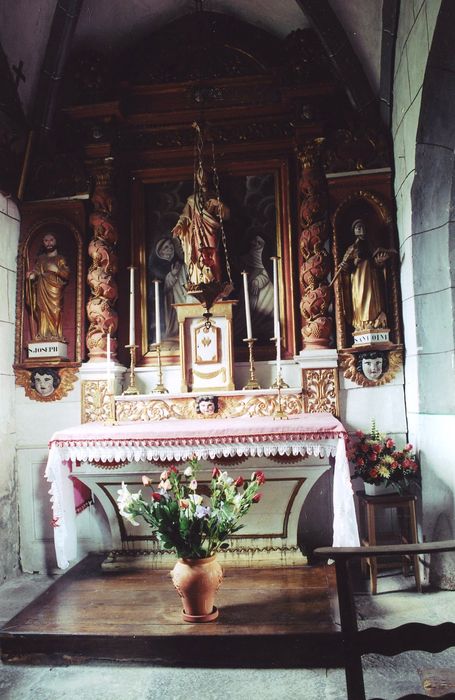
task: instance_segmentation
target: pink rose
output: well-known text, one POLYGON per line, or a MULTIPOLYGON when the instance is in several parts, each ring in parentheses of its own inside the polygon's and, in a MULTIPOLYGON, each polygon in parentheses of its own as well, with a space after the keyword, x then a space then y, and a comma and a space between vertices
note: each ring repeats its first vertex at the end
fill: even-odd
POLYGON ((395 443, 393 439, 389 438, 386 441, 385 446, 389 449, 393 448, 395 445, 395 443))

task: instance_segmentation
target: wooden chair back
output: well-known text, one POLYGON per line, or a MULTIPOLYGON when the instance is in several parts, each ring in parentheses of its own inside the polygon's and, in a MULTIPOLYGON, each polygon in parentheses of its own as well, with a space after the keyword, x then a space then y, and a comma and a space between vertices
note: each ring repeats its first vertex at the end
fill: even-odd
MULTIPOLYGON (((440 652, 455 645, 455 622, 449 621, 434 626, 415 622, 411 622, 392 629, 370 628, 362 630, 358 629, 356 612, 349 565, 350 560, 364 557, 399 556, 414 556, 427 553, 431 554, 451 551, 455 551, 455 539, 447 541, 411 544, 345 548, 337 547, 322 547, 314 550, 314 555, 334 560, 336 569, 337 590, 340 612, 342 641, 348 700, 366 700, 362 664, 362 655, 369 653, 391 656, 410 650, 420 650, 435 653, 440 652)), ((397 699, 404 700, 408 698, 428 698, 423 694, 411 694, 397 699)), ((453 692, 439 697, 447 700, 455 697, 453 692)))

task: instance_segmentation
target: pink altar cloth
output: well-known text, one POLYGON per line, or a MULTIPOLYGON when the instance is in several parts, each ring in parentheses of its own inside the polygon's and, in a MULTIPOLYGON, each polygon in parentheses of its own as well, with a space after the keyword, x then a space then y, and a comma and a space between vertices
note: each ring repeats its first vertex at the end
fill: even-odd
POLYGON ((45 475, 51 486, 50 492, 53 509, 54 535, 58 566, 65 569, 76 556, 77 546, 74 497, 71 480, 68 476, 71 464, 82 462, 122 462, 185 461, 194 455, 200 459, 209 460, 218 457, 240 456, 265 457, 279 455, 335 457, 333 496, 334 511, 333 546, 358 546, 359 540, 350 476, 345 447, 346 429, 332 414, 318 413, 290 415, 286 420, 276 420, 271 417, 255 417, 196 419, 169 419, 161 421, 125 423, 114 425, 89 423, 73 427, 54 433, 49 443, 49 455, 45 475))

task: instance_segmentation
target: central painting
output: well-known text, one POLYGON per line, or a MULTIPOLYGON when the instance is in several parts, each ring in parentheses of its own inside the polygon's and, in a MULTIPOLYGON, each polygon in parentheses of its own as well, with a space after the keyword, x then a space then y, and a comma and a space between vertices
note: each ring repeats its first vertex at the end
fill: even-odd
MULTIPOLYGON (((293 318, 293 312, 284 308, 286 301, 282 281, 283 270, 290 265, 289 226, 283 227, 288 218, 287 193, 283 194, 281 178, 282 168, 259 169, 253 166, 242 172, 224 172, 219 174, 219 183, 216 193, 209 182, 207 192, 207 207, 210 212, 210 202, 219 201, 223 226, 217 226, 217 256, 225 278, 232 280, 233 290, 227 298, 238 301, 234 308, 233 331, 236 358, 242 359, 246 351, 244 340, 247 336, 246 325, 244 287, 241 273, 246 270, 253 335, 256 339, 257 358, 272 359, 276 353, 272 342, 274 311, 272 256, 279 256, 279 287, 280 309, 285 349, 293 332, 293 323, 285 323, 285 319, 293 318)), ((193 204, 194 180, 191 174, 167 173, 159 180, 152 176, 135 183, 135 216, 133 220, 136 264, 140 271, 141 297, 142 357, 146 363, 152 354, 152 346, 160 337, 163 361, 175 362, 179 355, 179 328, 175 304, 194 303, 198 300, 187 292, 191 274, 182 243, 182 223, 191 210, 193 204), (158 287, 160 330, 157 337, 157 304, 155 296, 158 287)))

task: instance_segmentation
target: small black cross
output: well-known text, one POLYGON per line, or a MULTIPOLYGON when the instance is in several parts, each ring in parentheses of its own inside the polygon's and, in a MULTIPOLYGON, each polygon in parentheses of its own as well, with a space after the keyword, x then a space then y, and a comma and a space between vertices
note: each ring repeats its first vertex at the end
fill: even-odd
POLYGON ((15 82, 16 88, 18 87, 21 80, 25 83, 26 79, 24 74, 22 70, 23 66, 24 65, 22 60, 21 59, 18 65, 18 66, 13 65, 12 68, 13 71, 16 75, 15 82))

